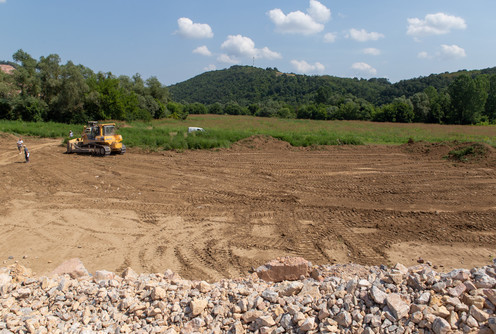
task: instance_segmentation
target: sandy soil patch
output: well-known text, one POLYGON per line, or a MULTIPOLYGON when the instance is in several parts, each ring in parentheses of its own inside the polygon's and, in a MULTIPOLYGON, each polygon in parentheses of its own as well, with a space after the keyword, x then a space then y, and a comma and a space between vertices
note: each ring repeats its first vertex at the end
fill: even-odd
POLYGON ((169 268, 186 278, 213 280, 244 275, 252 269, 278 256, 301 256, 316 264, 333 263, 387 264, 397 262, 414 263, 419 257, 438 266, 467 268, 488 263, 496 253, 496 166, 492 147, 482 159, 471 163, 456 163, 442 158, 455 144, 433 144, 417 143, 401 146, 344 146, 301 149, 267 137, 257 137, 245 140, 226 150, 146 153, 131 149, 124 155, 101 158, 81 155, 66 155, 60 140, 23 138, 31 153, 31 162, 26 164, 16 150, 14 136, 2 134, 0 138, 0 259, 5 265, 18 261, 40 274, 49 272, 66 259, 78 256, 90 271, 102 269, 118 272, 129 266, 138 272, 162 272, 169 268))

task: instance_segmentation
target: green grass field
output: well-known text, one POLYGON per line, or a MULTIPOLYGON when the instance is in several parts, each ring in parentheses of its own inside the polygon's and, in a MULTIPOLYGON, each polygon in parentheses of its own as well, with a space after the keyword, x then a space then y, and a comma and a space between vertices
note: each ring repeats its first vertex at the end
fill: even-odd
MULTIPOLYGON (((125 144, 129 147, 139 147, 152 150, 162 150, 207 149, 219 147, 228 147, 236 141, 258 134, 271 136, 286 141, 295 146, 331 145, 350 144, 356 145, 365 144, 387 144, 396 145, 405 143, 410 140, 417 141, 435 142, 452 141, 485 143, 496 147, 496 125, 472 126, 426 124, 380 123, 358 121, 327 121, 263 118, 248 116, 204 115, 191 115, 185 120, 164 119, 147 122, 116 122, 119 128, 118 132, 123 136, 125 144), (207 131, 188 134, 186 129, 190 126, 202 127, 207 131)), ((72 125, 56 123, 35 123, 15 121, 0 121, 0 131, 14 134, 58 138, 66 138, 71 128, 77 137, 82 130, 84 125, 72 125)))

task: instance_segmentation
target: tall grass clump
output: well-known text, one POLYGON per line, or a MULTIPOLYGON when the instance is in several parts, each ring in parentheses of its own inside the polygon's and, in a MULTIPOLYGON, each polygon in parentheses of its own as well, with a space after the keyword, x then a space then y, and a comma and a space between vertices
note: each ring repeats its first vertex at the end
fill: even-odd
POLYGON ((225 148, 230 146, 233 142, 231 137, 221 132, 224 131, 217 131, 213 130, 208 132, 195 132, 187 134, 186 139, 189 149, 209 149, 221 147, 225 148))
POLYGON ((473 143, 473 144, 450 151, 444 158, 455 161, 466 162, 479 159, 487 155, 487 148, 479 143, 473 143))
POLYGON ((132 122, 129 127, 122 127, 119 131, 126 145, 130 147, 139 147, 154 150, 173 150, 196 149, 208 149, 220 147, 228 147, 233 143, 239 140, 250 136, 252 133, 236 130, 213 129, 202 132, 187 133, 187 127, 167 124, 158 127, 151 125, 145 125, 138 123, 136 128, 132 122))
POLYGON ((71 129, 74 131, 77 126, 73 125, 60 123, 50 122, 30 122, 18 121, 0 120, 0 132, 10 133, 16 135, 44 137, 54 138, 63 137, 67 137, 71 129))
POLYGON ((351 135, 340 135, 322 130, 315 133, 305 132, 298 132, 284 133, 274 134, 273 137, 288 142, 293 146, 301 147, 305 147, 317 145, 363 145, 364 143, 361 139, 351 135))
POLYGON ((117 131, 122 135, 124 143, 129 147, 138 147, 153 150, 157 150, 166 147, 167 149, 180 148, 184 148, 185 144, 178 140, 177 134, 181 131, 171 128, 155 128, 151 126, 146 127, 138 125, 136 128, 135 126, 129 127, 122 127, 117 131))

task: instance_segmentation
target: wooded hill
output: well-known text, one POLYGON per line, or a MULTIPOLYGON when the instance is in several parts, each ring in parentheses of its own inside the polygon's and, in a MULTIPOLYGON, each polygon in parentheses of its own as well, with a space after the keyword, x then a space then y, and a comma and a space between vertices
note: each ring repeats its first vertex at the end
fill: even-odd
POLYGON ((362 79, 354 78, 342 78, 331 76, 311 76, 282 73, 275 68, 262 69, 249 66, 233 66, 229 69, 207 72, 185 81, 168 87, 173 100, 184 105, 189 113, 205 113, 250 114, 255 116, 324 119, 364 120, 398 122, 422 122, 460 124, 496 123, 496 67, 487 69, 437 74, 401 81, 393 84, 383 78, 362 79))
POLYGON ((473 78, 482 74, 496 74, 496 67, 471 71, 463 70, 452 73, 432 74, 426 77, 403 80, 393 84, 384 78, 361 79, 355 78, 342 78, 328 75, 320 76, 311 76, 280 72, 275 68, 269 68, 265 69, 248 66, 233 66, 228 69, 206 72, 183 82, 168 87, 173 99, 178 102, 192 103, 197 102, 208 105, 218 102, 223 103, 236 102, 242 106, 273 100, 293 104, 305 104, 315 102, 327 102, 322 100, 327 97, 346 96, 365 100, 373 104, 377 107, 392 102, 395 98, 404 97, 409 98, 416 93, 423 92, 427 87, 432 86, 438 91, 446 90, 456 77, 462 74, 468 75, 473 78))

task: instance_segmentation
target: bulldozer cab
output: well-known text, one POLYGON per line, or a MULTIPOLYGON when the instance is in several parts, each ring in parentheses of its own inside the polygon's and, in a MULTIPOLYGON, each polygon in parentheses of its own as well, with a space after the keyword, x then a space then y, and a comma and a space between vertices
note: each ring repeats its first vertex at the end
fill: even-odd
POLYGON ((102 135, 105 136, 111 136, 115 135, 115 126, 113 125, 104 125, 102 128, 102 135))
POLYGON ((97 125, 92 126, 88 125, 84 130, 84 134, 88 140, 94 140, 96 136, 100 135, 99 134, 99 130, 97 125))
POLYGON ((84 133, 89 140, 93 140, 98 136, 114 136, 115 134, 115 126, 114 124, 110 124, 100 125, 96 122, 90 121, 92 122, 88 122, 88 124, 85 128, 84 133))

